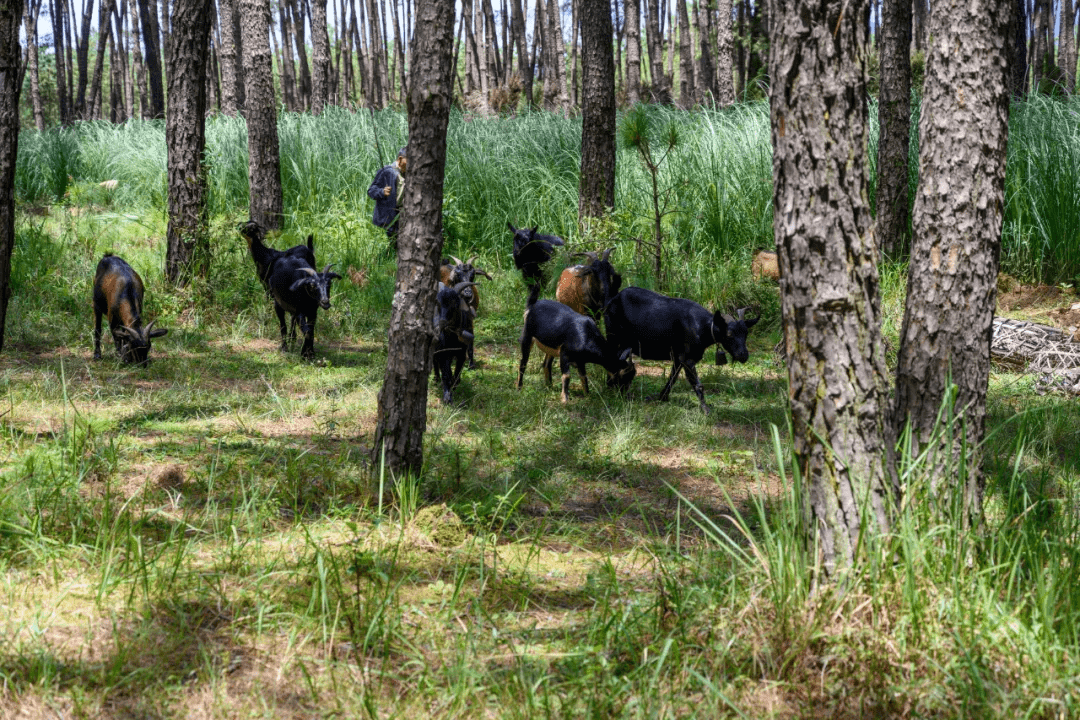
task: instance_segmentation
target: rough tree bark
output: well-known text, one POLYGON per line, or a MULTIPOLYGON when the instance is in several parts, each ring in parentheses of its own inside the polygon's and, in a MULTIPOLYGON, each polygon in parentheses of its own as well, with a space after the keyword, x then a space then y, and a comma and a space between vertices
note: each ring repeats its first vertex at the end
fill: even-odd
POLYGON ((650 92, 652 101, 661 104, 669 104, 671 99, 669 87, 663 65, 663 43, 660 26, 660 0, 645 0, 646 10, 646 41, 648 48, 650 73, 651 77, 650 92))
POLYGON ((512 18, 513 34, 517 45, 519 74, 522 80, 522 85, 527 98, 526 107, 532 107, 533 68, 531 62, 529 62, 528 45, 525 28, 525 17, 522 0, 512 0, 512 18))
POLYGON ((640 7, 639 0, 625 0, 626 69, 626 79, 627 103, 631 106, 638 104, 641 100, 641 56, 640 33, 640 7))
POLYGON ((19 32, 23 6, 22 0, 10 0, 0 4, 0 352, 3 348, 7 313, 11 293, 11 260, 15 242, 15 173, 19 128, 19 109, 21 54, 19 40, 19 32))
POLYGON ((716 102, 719 107, 725 107, 735 102, 735 93, 733 59, 733 47, 734 43, 732 23, 732 5, 731 0, 718 0, 717 27, 717 44, 716 59, 717 89, 716 102))
POLYGON ((311 106, 312 83, 311 72, 308 62, 306 32, 308 18, 305 12, 306 4, 298 0, 289 0, 291 7, 293 38, 282 37, 282 46, 290 42, 295 42, 297 57, 296 65, 297 71, 297 110, 308 110, 311 106))
POLYGON ((699 0, 694 3, 694 21, 697 27, 698 62, 695 68, 695 77, 696 81, 695 98, 696 102, 703 102, 710 96, 715 100, 716 94, 716 77, 713 56, 713 49, 715 41, 715 31, 713 25, 714 10, 706 0, 699 0))
POLYGON ((1059 49, 1059 61, 1063 74, 1063 81, 1065 92, 1070 95, 1075 92, 1075 82, 1077 58, 1075 32, 1074 25, 1076 20, 1075 7, 1072 0, 1060 0, 1059 23, 1058 22, 1060 36, 1059 49))
POLYGON ((149 87, 149 117, 155 119, 164 118, 164 96, 160 57, 158 29, 154 0, 138 0, 140 23, 143 38, 144 50, 144 58, 149 87))
POLYGON ((113 0, 101 0, 99 14, 99 29, 94 68, 90 85, 89 104, 86 115, 89 119, 101 119, 102 89, 105 54, 111 42, 111 17, 113 0))
POLYGON ((205 145, 206 69, 213 4, 213 0, 175 0, 172 16, 173 36, 167 61, 168 101, 166 124, 166 140, 168 152, 168 211, 166 277, 174 284, 184 284, 196 268, 192 267, 193 260, 199 260, 198 272, 205 273, 209 263, 205 201, 206 179, 202 164, 205 145))
POLYGON ((64 29, 66 12, 64 0, 51 0, 49 10, 53 26, 54 56, 56 67, 56 80, 59 120, 61 125, 66 126, 72 121, 71 108, 67 100, 68 94, 67 92, 64 29))
POLYGON ((966 441, 968 472, 966 485, 956 486, 955 478, 941 478, 936 490, 955 500, 961 493, 966 515, 973 520, 981 511, 982 487, 978 446, 983 436, 1004 199, 1004 183, 1009 104, 1009 25, 1012 14, 1011 0, 938 0, 931 8, 930 46, 920 121, 920 180, 913 213, 913 245, 908 274, 907 298, 898 357, 894 420, 898 429, 907 422, 912 435, 911 452, 917 455, 930 444, 950 381, 958 391, 951 401, 952 414, 962 420, 966 437, 945 438, 939 463, 966 441))
POLYGON ((25 31, 28 42, 28 52, 27 61, 34 121, 36 129, 40 132, 45 130, 44 110, 41 98, 37 25, 41 4, 41 0, 31 3, 29 10, 25 15, 25 31))
MULTIPOLYGON (((89 51, 90 29, 94 6, 94 0, 84 0, 83 10, 80 27, 76 34, 76 61, 78 73, 75 107, 75 116, 81 119, 90 119, 86 98, 86 93, 89 77, 89 51)), ((99 24, 102 13, 99 12, 99 24)))
POLYGON ((865 155, 868 132, 867 68, 869 0, 775 1, 772 9, 769 58, 775 219, 774 231, 779 257, 783 329, 786 346, 795 459, 803 479, 808 545, 819 544, 824 569, 831 577, 854 562, 857 548, 866 548, 864 529, 871 536, 890 527, 892 484, 888 478, 885 407, 889 397, 880 328, 881 310, 873 224, 866 198, 868 178, 865 155))
POLYGON ((249 218, 268 229, 280 229, 283 204, 280 171, 280 153, 277 129, 277 105, 275 101, 269 35, 270 11, 269 0, 240 0, 239 8, 242 21, 244 74, 245 78, 245 102, 248 136, 249 164, 249 218))
POLYGON ((419 475, 423 464, 423 435, 425 430, 428 380, 430 373, 437 270, 443 242, 441 220, 446 149, 446 134, 452 98, 454 0, 429 0, 417 6, 412 65, 413 77, 407 102, 409 119, 408 178, 404 191, 403 224, 398 241, 398 265, 395 295, 389 327, 387 367, 378 397, 378 419, 372 455, 376 463, 385 456, 386 466, 398 479, 406 474, 419 475))
POLYGON ((221 41, 218 50, 221 72, 222 95, 221 99, 222 111, 225 115, 234 116, 244 111, 244 82, 241 45, 240 21, 237 0, 220 0, 220 29, 221 41))
POLYGON ((1010 33, 1011 41, 1011 63, 1010 86, 1013 97, 1022 98, 1026 93, 1028 88, 1027 83, 1028 72, 1027 55, 1027 16, 1025 0, 1015 0, 1013 11, 1013 21, 1010 33))
MULTIPOLYGON (((679 47, 680 97, 679 103, 682 108, 687 109, 693 107, 695 86, 694 67, 694 54, 689 17, 686 5, 686 0, 676 0, 678 23, 679 47)), ((676 28, 672 28, 673 36, 676 28)))
POLYGON ((614 207, 616 150, 615 143, 616 115, 613 48, 611 41, 613 32, 609 0, 580 0, 580 9, 582 40, 582 114, 581 163, 579 187, 579 222, 583 223, 587 217, 599 218, 614 207))
POLYGON ((311 109, 312 113, 316 115, 321 114, 329 99, 330 79, 330 49, 327 25, 327 0, 312 0, 312 39, 313 43, 312 58, 313 63, 311 109))
POLYGON ((883 0, 883 23, 879 31, 880 73, 879 114, 879 138, 877 164, 876 235, 881 248, 886 255, 895 256, 905 251, 908 245, 909 197, 908 155, 910 140, 910 101, 911 83, 910 60, 911 30, 911 0, 883 0))

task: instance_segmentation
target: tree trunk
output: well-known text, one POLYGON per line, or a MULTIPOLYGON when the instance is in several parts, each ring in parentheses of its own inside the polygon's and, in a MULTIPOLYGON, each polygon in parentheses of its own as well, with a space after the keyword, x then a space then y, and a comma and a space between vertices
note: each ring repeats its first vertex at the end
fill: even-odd
POLYGON ((138 0, 143 40, 145 52, 144 58, 147 72, 150 98, 150 118, 157 119, 164 117, 164 93, 162 85, 162 74, 161 70, 156 13, 156 5, 153 0, 138 0))
POLYGON ((746 27, 746 7, 748 0, 735 0, 737 4, 737 40, 735 46, 736 80, 736 96, 746 99, 746 54, 745 47, 747 42, 746 27))
POLYGON ((160 45, 163 58, 167 58, 171 49, 171 22, 170 20, 169 3, 174 0, 159 0, 161 16, 160 17, 160 24, 158 28, 160 35, 160 45))
POLYGON ((401 97, 404 98, 407 92, 407 77, 405 45, 397 10, 397 2, 391 2, 395 54, 397 69, 396 76, 399 77, 401 97))
POLYGON ((41 5, 39 1, 31 4, 31 12, 27 12, 25 18, 25 32, 28 39, 28 53, 27 62, 30 80, 31 96, 35 126, 39 132, 43 132, 45 128, 44 112, 40 89, 40 80, 37 25, 41 5))
POLYGON ((101 119, 101 99, 105 53, 111 40, 111 28, 112 0, 101 0, 99 12, 99 28, 94 68, 90 88, 88 117, 92 119, 101 119))
POLYGON ((879 114, 879 137, 877 162, 876 233, 882 252, 894 257, 906 251, 908 245, 909 195, 908 153, 910 141, 910 84, 911 6, 908 0, 884 0, 884 18, 879 30, 880 71, 879 114))
POLYGON ((889 394, 881 335, 880 293, 872 219, 866 201, 868 176, 865 157, 868 130, 867 69, 869 0, 799 0, 775 5, 770 44, 770 96, 773 146, 774 230, 779 257, 782 316, 787 355, 794 459, 803 483, 807 546, 819 546, 825 571, 831 576, 852 565, 858 548, 867 548, 864 530, 871 536, 889 529, 892 491, 887 472, 884 417, 889 394))
MULTIPOLYGON (((75 106, 75 116, 82 119, 91 119, 87 108, 86 93, 89 77, 89 50, 90 28, 94 7, 94 0, 84 0, 83 10, 80 27, 76 35, 76 60, 78 72, 75 106)), ((99 12, 99 24, 102 13, 99 12)))
MULTIPOLYGON (((302 102, 298 100, 299 90, 297 86, 295 60, 292 48, 292 20, 290 6, 288 2, 280 2, 278 6, 278 33, 281 39, 277 44, 279 49, 279 79, 281 87, 282 99, 286 110, 295 111, 302 106, 302 102)), ((272 24, 269 29, 272 37, 275 32, 272 24)))
POLYGON ((219 49, 222 83, 222 113, 234 117, 243 112, 244 102, 244 81, 242 59, 240 21, 237 0, 220 0, 220 28, 221 40, 219 49))
POLYGON ((579 55, 578 57, 580 23, 579 0, 571 0, 571 67, 568 94, 570 107, 575 108, 581 107, 578 91, 579 84, 578 80, 579 74, 579 55))
POLYGON ((321 114, 329 99, 330 75, 330 49, 327 25, 327 0, 312 0, 312 26, 313 46, 312 57, 313 65, 311 111, 316 115, 321 114))
POLYGON ((205 276, 210 264, 205 203, 206 177, 202 163, 205 146, 206 70, 213 0, 175 0, 173 15, 174 36, 167 62, 168 98, 166 125, 166 141, 168 152, 168 211, 166 275, 171 284, 185 284, 198 263, 198 273, 205 276))
POLYGON ((670 91, 663 65, 663 59, 662 40, 659 23, 660 11, 660 0, 645 0, 646 10, 646 41, 648 48, 651 81, 650 92, 652 101, 661 104, 670 104, 670 91))
POLYGON ((609 0, 580 0, 583 62, 581 160, 579 188, 579 223, 583 224, 586 218, 600 218, 614 207, 615 198, 616 130, 616 115, 613 50, 611 40, 613 32, 609 0))
POLYGON ((544 38, 544 77, 545 107, 552 110, 566 111, 568 104, 564 74, 565 49, 563 45, 559 8, 557 0, 547 0, 544 12, 545 25, 544 38))
POLYGON ((111 44, 110 63, 110 110, 109 114, 110 122, 117 123, 124 123, 128 117, 124 102, 124 89, 123 53, 116 48, 116 34, 111 44))
POLYGON ((633 106, 641 102, 641 57, 640 34, 640 9, 639 0, 625 0, 626 70, 626 79, 627 101, 628 105, 633 106))
POLYGON ((1012 96, 1016 98, 1022 98, 1027 92, 1028 65, 1027 60, 1027 16, 1025 0, 1015 0, 1012 26, 1010 31, 1011 43, 1011 63, 1010 84, 1012 96))
POLYGON ((118 107, 119 119, 114 122, 123 122, 129 117, 134 117, 134 94, 131 76, 126 27, 127 6, 124 0, 120 0, 114 4, 112 23, 113 48, 110 63, 110 85, 115 85, 119 97, 114 101, 112 97, 112 89, 110 89, 110 117, 114 105, 118 107))
POLYGON ((501 85, 505 80, 503 72, 503 65, 498 42, 498 29, 494 17, 493 9, 490 0, 481 0, 485 21, 487 38, 492 60, 492 70, 490 74, 493 88, 501 85))
POLYGON ((391 316, 384 381, 378 396, 378 419, 372 455, 377 464, 383 457, 394 479, 419 474, 423 464, 423 435, 425 430, 428 380, 430 374, 437 271, 442 249, 442 207, 448 118, 452 101, 454 0, 429 0, 418 5, 413 50, 413 78, 408 99, 409 133, 408 178, 404 191, 403 219, 398 244, 398 263, 396 289, 391 316))
POLYGON ((978 517, 982 500, 979 445, 983 437, 1004 200, 1004 184, 1009 104, 1009 24, 1012 14, 1011 0, 995 0, 975 5, 959 0, 941 0, 931 8, 931 37, 919 128, 920 178, 913 213, 913 245, 908 274, 907 298, 898 359, 894 421, 897 428, 909 424, 913 457, 928 448, 944 401, 949 398, 949 413, 963 422, 963 433, 939 441, 937 461, 945 464, 966 442, 967 482, 958 486, 955 477, 939 478, 938 492, 951 499, 961 498, 967 518, 978 517), (956 396, 948 395, 947 382, 956 385, 956 396))
POLYGON ((688 109, 693 106, 695 89, 694 64, 694 53, 690 27, 690 23, 685 0, 675 0, 677 7, 679 43, 680 102, 680 106, 684 109, 688 109))
POLYGON ((1061 0, 1059 18, 1060 41, 1059 46, 1059 61, 1063 74, 1064 91, 1071 96, 1075 91, 1075 86, 1077 59, 1077 49, 1074 25, 1076 20, 1075 6, 1072 0, 1061 0))
POLYGON ((1047 24, 1049 0, 1035 0, 1034 7, 1032 46, 1032 91, 1038 93, 1043 91, 1042 80, 1049 70, 1047 62, 1048 44, 1047 40, 1048 30, 1047 24))
POLYGON ((915 51, 925 51, 927 38, 927 0, 913 0, 913 42, 915 51))
POLYGON ((513 33, 517 43, 519 75, 522 80, 523 89, 526 94, 527 100, 526 107, 530 108, 532 103, 533 67, 529 60, 528 43, 525 28, 525 17, 522 0, 513 0, 512 8, 513 18, 512 16, 513 33))
POLYGON ((709 96, 715 101, 717 95, 715 66, 713 58, 713 49, 716 40, 713 19, 713 12, 706 0, 696 0, 694 4, 695 11, 694 19, 697 29, 698 49, 699 57, 695 70, 696 87, 695 92, 695 101, 703 103, 709 96))
POLYGON ((731 0, 718 0, 716 60, 717 86, 716 102, 719 107, 725 107, 734 103, 736 98, 734 82, 733 56, 732 9, 731 0))
MULTIPOLYGON (((297 110, 307 110, 311 108, 312 86, 312 79, 308 61, 306 35, 306 28, 308 20, 305 11, 305 3, 298 0, 290 0, 291 9, 293 37, 297 55, 297 110)), ((290 42, 289 38, 283 37, 282 42, 283 46, 290 42)))
POLYGON ((133 118, 137 116, 144 120, 149 117, 148 80, 145 64, 143 60, 141 46, 140 14, 136 0, 127 0, 128 14, 131 26, 131 46, 132 60, 130 77, 126 79, 130 92, 128 105, 133 118), (139 112, 136 116, 135 89, 136 85, 138 89, 138 101, 139 112))
POLYGON ((379 49, 380 37, 378 26, 378 8, 375 0, 368 0, 368 15, 369 41, 368 48, 370 59, 371 80, 372 96, 369 101, 377 108, 385 107, 384 83, 385 73, 380 61, 381 53, 379 49))
POLYGON ((54 53, 59 121, 64 127, 71 123, 71 109, 67 101, 66 75, 65 68, 65 34, 63 30, 66 14, 64 0, 51 0, 50 7, 50 15, 53 26, 54 53))
POLYGON ((19 34, 23 5, 21 0, 11 0, 0 4, 0 352, 3 348, 7 313, 11 292, 11 262, 15 241, 15 174, 19 129, 19 108, 21 57, 19 34))
POLYGON ((240 0, 239 8, 242 21, 244 75, 245 79, 245 102, 248 136, 249 166, 249 218, 268 229, 280 229, 283 206, 280 167, 280 153, 277 129, 277 105, 275 101, 269 35, 270 11, 269 0, 240 0))

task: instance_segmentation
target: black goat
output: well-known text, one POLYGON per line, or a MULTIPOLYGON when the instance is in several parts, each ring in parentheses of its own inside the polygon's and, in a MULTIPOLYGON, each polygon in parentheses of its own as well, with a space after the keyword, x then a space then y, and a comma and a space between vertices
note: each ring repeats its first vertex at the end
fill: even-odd
POLYGON ((538 227, 528 228, 516 228, 508 222, 508 226, 513 235, 513 257, 515 265, 521 272, 527 285, 531 285, 537 282, 543 284, 545 280, 541 266, 553 257, 556 246, 564 246, 564 241, 557 236, 541 234, 537 232, 538 227))
POLYGON ((276 262, 285 257, 295 257, 303 260, 312 268, 316 267, 313 235, 309 234, 306 245, 297 245, 287 250, 283 251, 266 246, 264 242, 266 232, 264 228, 256 222, 251 220, 240 224, 237 229, 247 242, 250 254, 255 264, 258 278, 266 290, 269 297, 271 294, 269 281, 274 269, 276 262))
POLYGON ((442 402, 449 405, 452 401, 452 391, 459 382, 465 358, 474 342, 473 323, 474 312, 462 295, 464 291, 474 286, 472 282, 461 282, 449 287, 440 281, 436 298, 436 307, 433 321, 435 333, 433 371, 436 381, 441 381, 442 389, 442 402), (452 372, 451 367, 453 360, 457 361, 456 367, 452 372))
MULTIPOLYGON (((738 362, 745 363, 749 357, 746 345, 747 333, 760 318, 744 319, 745 308, 738 310, 736 320, 727 322, 720 311, 711 313, 699 304, 689 300, 669 297, 646 289, 629 287, 616 294, 605 310, 605 325, 610 343, 619 350, 631 349, 634 354, 646 360, 673 361, 671 374, 658 399, 666 401, 680 370, 685 369, 687 380, 697 395, 703 411, 708 412, 702 387, 695 368, 709 346, 718 343, 738 362)), ((717 347, 716 360, 717 365, 726 363, 724 352, 717 347)))
POLYGON ((144 328, 141 323, 141 315, 144 292, 144 285, 138 273, 124 259, 106 252, 97 266, 93 286, 93 305, 95 317, 94 342, 94 359, 101 359, 102 316, 107 316, 110 330, 118 354, 123 363, 147 364, 152 338, 166 336, 168 329, 153 329, 154 320, 144 328))
MULTIPOLYGON (((460 283, 475 283, 477 276, 482 276, 492 281, 491 276, 484 270, 473 265, 479 256, 472 256, 464 263, 453 255, 448 259, 443 259, 439 270, 440 282, 448 286, 452 287, 460 283)), ((462 297, 472 309, 474 318, 478 314, 480 298, 478 288, 473 284, 464 288, 461 292, 462 297)), ((474 346, 470 343, 468 351, 469 369, 475 369, 474 346)))
POLYGON ((586 265, 577 265, 564 269, 560 276, 556 291, 556 300, 583 314, 587 314, 597 320, 601 318, 605 306, 620 289, 622 280, 621 276, 607 259, 615 248, 611 247, 603 251, 602 256, 594 252, 575 253, 575 255, 587 257, 590 262, 586 265))
POLYGON ((331 281, 342 277, 329 269, 333 266, 328 264, 320 274, 304 260, 294 256, 286 256, 278 259, 274 264, 268 283, 275 305, 275 312, 279 321, 282 340, 281 351, 287 350, 285 312, 291 313, 293 325, 299 322, 304 339, 301 351, 301 357, 313 358, 313 340, 318 308, 329 309, 331 281))
POLYGON ((620 350, 605 340, 594 320, 561 303, 549 300, 538 300, 539 285, 534 284, 530 291, 524 317, 524 326, 520 340, 521 358, 516 388, 521 389, 533 342, 545 355, 543 367, 546 382, 550 384, 554 357, 559 356, 561 375, 561 401, 566 404, 568 398, 571 364, 577 368, 585 393, 589 393, 585 364, 590 363, 601 365, 608 373, 608 387, 617 386, 624 393, 636 375, 636 368, 631 359, 631 349, 620 350))

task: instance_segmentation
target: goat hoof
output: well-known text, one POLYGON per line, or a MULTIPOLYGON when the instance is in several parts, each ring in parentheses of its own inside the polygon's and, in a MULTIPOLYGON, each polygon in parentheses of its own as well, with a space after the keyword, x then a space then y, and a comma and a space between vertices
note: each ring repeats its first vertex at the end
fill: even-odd
POLYGON ((102 356, 100 352, 95 352, 93 355, 93 359, 96 360, 101 360, 102 356))

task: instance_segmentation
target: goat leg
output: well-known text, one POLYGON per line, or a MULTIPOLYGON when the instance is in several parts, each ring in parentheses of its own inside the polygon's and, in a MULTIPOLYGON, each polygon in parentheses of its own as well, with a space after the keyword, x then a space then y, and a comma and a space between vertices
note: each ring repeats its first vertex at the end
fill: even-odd
POLYGON ((300 319, 301 330, 304 337, 304 342, 301 351, 302 358, 310 359, 314 357, 313 344, 315 322, 314 318, 309 319, 301 314, 300 319))
MULTIPOLYGON (((288 350, 287 333, 287 329, 285 319, 285 310, 275 302, 275 312, 279 322, 281 338, 281 343, 280 350, 284 352, 288 350)), ((295 315, 293 319, 295 320, 295 315)))
POLYGON ((529 359, 533 342, 531 337, 523 334, 520 341, 521 356, 521 360, 519 364, 519 373, 516 388, 520 390, 523 385, 523 379, 529 359))
POLYGON ((692 364, 685 364, 685 372, 686 378, 696 394, 699 400, 703 412, 708 413, 709 411, 704 399, 703 387, 696 372, 696 367, 692 364))
POLYGON ((93 359, 97 360, 101 360, 101 346, 100 346, 102 327, 102 313, 95 305, 95 318, 94 341, 94 348, 93 359))
POLYGON ((683 366, 681 359, 675 358, 671 374, 664 388, 656 399, 660 401, 667 401, 671 390, 683 366))

